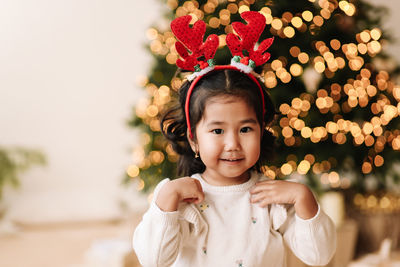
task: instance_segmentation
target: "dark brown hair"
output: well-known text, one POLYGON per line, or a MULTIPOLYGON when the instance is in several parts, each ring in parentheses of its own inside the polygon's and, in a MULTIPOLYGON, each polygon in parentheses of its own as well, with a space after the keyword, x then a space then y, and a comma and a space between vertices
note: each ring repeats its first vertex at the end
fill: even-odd
MULTIPOLYGON (((259 123, 262 129, 264 125, 268 127, 273 120, 276 113, 273 103, 263 83, 259 82, 264 92, 265 112, 264 117, 260 91, 257 84, 253 81, 245 74, 236 70, 227 69, 225 70, 214 70, 207 74, 199 80, 190 98, 190 107, 189 114, 191 129, 195 139, 195 128, 197 124, 202 118, 207 100, 213 97, 226 95, 239 97, 248 103, 249 106, 254 108, 259 123)), ((178 163, 178 175, 189 176, 195 173, 201 173, 205 171, 205 166, 200 158, 195 158, 187 137, 187 130, 186 115, 184 111, 187 93, 190 86, 190 82, 185 82, 179 90, 178 95, 179 103, 167 111, 161 118, 161 129, 163 134, 172 145, 172 148, 180 155, 178 163)), ((264 128, 261 143, 260 156, 254 167, 260 173, 262 165, 272 158, 274 149, 274 137, 271 132, 264 128)))

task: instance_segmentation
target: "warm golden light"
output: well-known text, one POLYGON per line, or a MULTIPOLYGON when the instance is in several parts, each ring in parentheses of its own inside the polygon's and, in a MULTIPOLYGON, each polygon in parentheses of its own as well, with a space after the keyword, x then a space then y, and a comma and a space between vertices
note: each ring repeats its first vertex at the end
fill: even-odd
POLYGON ((308 100, 304 100, 302 101, 301 110, 305 112, 309 110, 311 107, 311 105, 309 101, 308 100))
POLYGON ((282 128, 289 126, 289 119, 286 117, 284 117, 280 119, 279 124, 282 128))
POLYGON ((345 10, 346 15, 351 16, 353 16, 355 13, 356 9, 354 5, 355 4, 349 3, 348 6, 347 10, 345 10))
POLYGON ((329 121, 328 123, 327 121, 326 127, 327 131, 332 134, 336 134, 338 131, 338 126, 335 122, 329 121))
POLYGON ((136 177, 138 176, 140 171, 138 166, 134 165, 130 165, 127 169, 127 174, 132 178, 136 177))
POLYGON ((382 47, 381 48, 381 44, 377 41, 375 40, 367 44, 368 48, 368 49, 371 53, 376 54, 380 52, 382 47))
POLYGON ((372 133, 374 128, 372 124, 373 123, 367 122, 365 122, 362 129, 363 129, 363 133, 366 135, 368 135, 372 133))
POLYGON ((371 135, 367 135, 366 137, 365 135, 365 141, 364 141, 366 146, 370 147, 371 146, 374 144, 375 140, 371 135))
POLYGON ((167 3, 167 4, 169 7, 169 8, 173 10, 177 8, 178 6, 178 1, 176 0, 168 0, 167 3))
POLYGON ((149 155, 149 157, 152 163, 156 165, 160 164, 164 159, 164 154, 160 151, 151 151, 149 155))
POLYGON ((299 58, 300 63, 305 64, 309 61, 309 57, 308 54, 307 54, 303 52, 301 52, 298 56, 298 60, 299 58))
POLYGON ((179 57, 175 54, 168 54, 166 57, 167 64, 168 63, 172 65, 176 64, 176 62, 178 58, 179 57))
POLYGON ((364 136, 361 134, 360 134, 355 137, 354 138, 354 143, 357 145, 361 145, 364 141, 364 136))
POLYGON ((145 186, 145 182, 143 181, 144 180, 139 178, 138 181, 136 188, 139 192, 140 191, 143 190, 145 186))
POLYGON ((339 182, 340 180, 339 174, 337 172, 333 171, 328 174, 328 179, 331 184, 335 184, 339 182))
POLYGON ((307 10, 303 12, 302 15, 303 19, 308 22, 312 21, 313 17, 313 16, 312 12, 311 12, 307 10))
POLYGON ((152 119, 149 124, 151 130, 154 131, 160 131, 160 123, 158 119, 152 119))
POLYGON ((153 105, 149 105, 147 108, 146 112, 148 116, 153 117, 157 116, 158 112, 158 110, 157 106, 153 105))
POLYGON ((400 150, 400 136, 398 136, 392 140, 392 148, 395 150, 400 150))
POLYGON ((367 162, 364 162, 362 165, 362 172, 365 174, 370 173, 372 171, 372 167, 371 163, 367 162))
POLYGON ((271 26, 276 30, 280 30, 282 28, 283 24, 282 22, 279 18, 276 18, 271 22, 271 26))
POLYGON ((315 16, 313 19, 313 21, 315 24, 316 25, 319 27, 321 27, 323 25, 324 19, 320 16, 315 16))
MULTIPOLYGON (((326 9, 322 9, 320 12, 321 16, 325 19, 328 20, 331 16, 331 12, 330 12, 326 9)), ((329 3, 327 2, 325 3, 329 5, 329 3)))
POLYGON ((324 97, 318 97, 316 101, 316 106, 320 109, 322 109, 326 107, 326 101, 324 97))
MULTIPOLYGON (((227 8, 231 14, 234 14, 238 12, 238 6, 236 4, 232 3, 231 3, 229 4, 228 4, 227 8)), ((262 11, 263 9, 259 12, 262 13, 263 13, 262 11)))
POLYGON ((290 106, 287 104, 285 103, 281 105, 279 109, 281 113, 286 115, 287 114, 290 112, 290 106))
POLYGON ((366 44, 362 43, 360 44, 358 44, 357 47, 360 54, 366 54, 368 52, 368 48, 366 44))
POLYGON ((281 76, 280 78, 283 83, 289 83, 291 80, 291 75, 287 72, 285 71, 281 76))
POLYGON ((347 139, 345 135, 346 134, 344 134, 340 132, 338 133, 333 136, 333 140, 337 143, 339 144, 343 144, 346 143, 347 139))
POLYGON ((304 175, 305 174, 309 171, 311 166, 309 161, 305 160, 302 160, 299 164, 297 168, 297 172, 304 175))
POLYGON ((400 87, 395 87, 392 92, 393 95, 396 100, 400 102, 400 87))
POLYGON ((378 202, 377 198, 375 197, 377 196, 371 195, 367 198, 366 205, 367 203, 367 208, 373 208, 377 206, 378 202))
POLYGON ((301 131, 301 129, 305 127, 305 124, 303 120, 297 119, 296 119, 293 126, 296 130, 301 131))
POLYGON ((296 140, 294 140, 296 139, 292 136, 289 137, 284 139, 284 142, 286 146, 292 146, 294 145, 296 140))
POLYGON ((294 47, 291 47, 289 51, 292 57, 297 57, 301 51, 300 50, 297 46, 292 46, 294 47))
POLYGON ((286 163, 282 165, 281 168, 281 172, 285 175, 290 175, 288 174, 292 173, 293 169, 291 165, 288 163, 286 163))
POLYGON ((246 11, 250 11, 250 10, 249 6, 245 5, 243 5, 239 7, 239 12, 240 14, 246 11))
POLYGON ((299 76, 303 73, 303 69, 302 66, 301 66, 298 64, 292 64, 290 68, 290 72, 293 76, 297 77, 295 76, 299 76))
POLYGON ((273 18, 271 14, 267 14, 263 13, 264 17, 265 15, 266 20, 266 24, 271 24, 273 20, 273 18))
POLYGON ((380 29, 376 28, 372 29, 374 30, 371 30, 370 34, 371 34, 372 39, 377 40, 379 40, 381 36, 382 33, 381 33, 380 29))
POLYGON ((222 34, 218 36, 219 40, 219 47, 224 47, 226 44, 226 35, 224 34, 222 34))
POLYGON ((347 11, 349 8, 349 3, 346 1, 340 1, 339 4, 340 9, 344 10, 342 11, 347 11))
POLYGON ((285 27, 283 31, 286 37, 287 36, 288 38, 292 38, 295 34, 295 30, 290 26, 286 26, 288 27, 285 27))
POLYGON ((382 156, 378 155, 376 155, 374 159, 374 162, 375 166, 379 167, 383 165, 384 163, 384 158, 382 156))
POLYGON ((316 62, 314 66, 315 70, 319 73, 320 73, 324 72, 325 68, 325 64, 322 62, 316 62))
POLYGON ((310 138, 312 134, 312 132, 311 128, 307 127, 305 127, 301 130, 301 134, 303 138, 310 138))
POLYGON ((370 42, 371 36, 367 31, 364 31, 360 33, 360 37, 362 41, 362 42, 367 43, 369 40, 370 42))
POLYGON ((335 58, 336 61, 339 68, 339 69, 343 69, 345 66, 345 60, 343 58, 339 57, 335 58))
POLYGON ((218 18, 214 17, 212 17, 209 21, 209 23, 207 23, 211 26, 210 27, 214 28, 218 28, 220 24, 220 20, 218 18))
POLYGON ((303 158, 308 161, 311 165, 314 164, 315 160, 315 158, 312 154, 308 154, 303 158))
POLYGON ((385 196, 381 198, 379 202, 379 204, 380 208, 384 209, 388 209, 391 205, 391 203, 390 199, 385 196))
POLYGON ((153 28, 149 28, 146 32, 146 35, 149 40, 153 40, 157 39, 158 35, 158 34, 157 30, 153 28))
POLYGON ((294 27, 299 28, 302 26, 303 22, 301 18, 296 16, 292 18, 291 22, 294 27))
POLYGON ((277 59, 273 61, 272 60, 271 67, 272 69, 276 71, 281 68, 283 67, 283 65, 281 61, 277 59))
POLYGON ((284 127, 282 130, 282 135, 287 138, 292 136, 293 135, 293 131, 292 128, 288 127, 284 127))

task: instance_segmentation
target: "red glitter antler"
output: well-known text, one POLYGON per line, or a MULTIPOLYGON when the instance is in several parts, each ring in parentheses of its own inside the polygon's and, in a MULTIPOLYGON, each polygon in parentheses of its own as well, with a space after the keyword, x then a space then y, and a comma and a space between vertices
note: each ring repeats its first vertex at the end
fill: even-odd
POLYGON ((268 61, 270 57, 270 53, 264 52, 270 47, 273 42, 274 38, 269 38, 265 40, 259 45, 257 50, 253 50, 255 45, 262 33, 265 27, 265 17, 258 12, 254 11, 242 12, 241 16, 248 24, 246 25, 240 22, 236 22, 232 23, 233 29, 237 32, 238 36, 232 33, 228 34, 226 38, 226 42, 233 56, 238 56, 242 58, 241 62, 246 64, 247 66, 247 62, 242 62, 251 59, 255 64, 257 66, 261 65, 268 61), (243 53, 243 50, 246 50, 250 56, 246 57, 243 53), (240 38, 239 40, 238 35, 240 38))
POLYGON ((176 50, 183 60, 179 59, 177 60, 176 65, 180 68, 191 71, 200 71, 206 67, 214 65, 213 58, 218 47, 219 40, 217 35, 213 34, 209 36, 204 44, 203 41, 204 35, 206 31, 206 25, 204 21, 200 20, 194 23, 192 28, 188 25, 193 18, 189 15, 185 16, 179 17, 172 21, 171 26, 172 31, 179 41, 175 43, 176 50), (188 54, 188 49, 192 53, 188 54), (200 59, 204 55, 204 60, 200 59))

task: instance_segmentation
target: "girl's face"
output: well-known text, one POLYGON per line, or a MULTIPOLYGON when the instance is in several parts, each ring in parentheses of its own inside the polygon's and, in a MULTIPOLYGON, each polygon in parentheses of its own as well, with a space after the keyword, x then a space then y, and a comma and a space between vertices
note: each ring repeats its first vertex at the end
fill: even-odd
POLYGON ((207 101, 204 113, 202 118, 196 126, 196 140, 193 141, 189 139, 193 150, 198 151, 202 161, 207 166, 202 178, 214 185, 230 185, 243 183, 249 179, 249 174, 248 170, 258 161, 260 153, 261 127, 257 120, 256 114, 253 108, 248 105, 244 100, 238 97, 225 95, 213 97, 207 101))

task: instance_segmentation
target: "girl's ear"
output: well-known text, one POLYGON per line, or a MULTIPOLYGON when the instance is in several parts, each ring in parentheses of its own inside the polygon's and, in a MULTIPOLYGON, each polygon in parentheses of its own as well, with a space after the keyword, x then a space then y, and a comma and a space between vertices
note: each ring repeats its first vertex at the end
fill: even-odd
POLYGON ((193 150, 194 153, 198 152, 197 146, 197 142, 194 139, 190 138, 189 129, 187 129, 186 136, 187 134, 187 138, 192 150, 193 150))

